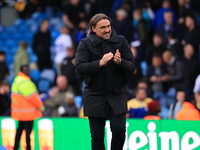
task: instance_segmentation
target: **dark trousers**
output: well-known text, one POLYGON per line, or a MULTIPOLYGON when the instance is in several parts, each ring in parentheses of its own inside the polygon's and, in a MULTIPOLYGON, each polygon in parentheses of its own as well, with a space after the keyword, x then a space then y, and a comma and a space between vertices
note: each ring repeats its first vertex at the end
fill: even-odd
POLYGON ((15 141, 14 150, 18 150, 19 146, 20 139, 22 134, 22 132, 25 128, 26 134, 26 140, 27 146, 27 150, 31 150, 30 141, 30 136, 33 126, 33 121, 19 121, 19 124, 15 138, 15 141))
MULTIPOLYGON (((122 150, 125 141, 126 123, 126 114, 122 114, 117 116, 113 111, 111 111, 111 115, 109 119, 110 121, 110 126, 112 134, 111 146, 111 150, 122 150)), ((103 118, 89 117, 90 129, 92 140, 92 150, 105 150, 104 140, 105 128, 106 119, 103 118)))
POLYGON ((41 57, 38 56, 38 67, 40 71, 43 71, 45 68, 50 69, 52 68, 52 63, 49 55, 49 57, 43 57, 45 58, 41 57))

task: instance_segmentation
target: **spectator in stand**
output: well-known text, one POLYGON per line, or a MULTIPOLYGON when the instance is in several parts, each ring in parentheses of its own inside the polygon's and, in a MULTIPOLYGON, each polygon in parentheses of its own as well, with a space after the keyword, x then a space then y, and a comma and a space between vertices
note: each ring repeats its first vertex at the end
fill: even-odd
POLYGON ((185 101, 185 98, 186 94, 184 90, 178 89, 177 90, 176 99, 177 101, 173 104, 170 105, 169 114, 169 119, 176 119, 176 116, 178 112, 182 109, 182 106, 185 101))
POLYGON ((173 56, 178 57, 182 57, 183 55, 183 47, 181 43, 177 38, 176 36, 176 32, 172 31, 171 30, 168 34, 168 40, 167 49, 171 51, 173 56))
POLYGON ((166 91, 165 86, 167 85, 165 85, 166 83, 162 81, 162 77, 166 75, 168 73, 167 70, 166 66, 162 64, 162 57, 158 54, 154 54, 153 58, 152 59, 152 65, 148 67, 147 74, 146 76, 149 81, 151 85, 151 87, 153 94, 153 98, 157 100, 161 100, 159 99, 164 96, 164 91, 166 91))
POLYGON ((200 34, 200 30, 195 24, 195 20, 193 16, 192 15, 188 15, 185 20, 185 24, 187 28, 185 31, 185 33, 183 37, 182 43, 183 45, 190 44, 193 46, 194 50, 194 58, 199 59, 199 50, 200 34))
POLYGON ((14 57, 14 75, 17 76, 20 71, 21 66, 26 65, 30 63, 29 56, 27 52, 27 43, 24 41, 20 43, 18 50, 14 57))
POLYGON ((184 80, 184 65, 183 61, 179 58, 174 57, 170 51, 168 50, 164 52, 162 56, 164 62, 167 66, 168 70, 168 74, 167 74, 162 77, 162 81, 168 83, 168 90, 164 97, 161 99, 160 100, 160 105, 163 107, 168 107, 177 100, 175 99, 176 93, 176 88, 183 88, 183 90, 186 86, 184 80))
POLYGON ((161 109, 158 101, 154 100, 153 101, 148 103, 147 106, 148 111, 147 112, 145 115, 144 120, 161 120, 161 117, 158 115, 161 111, 161 109))
POLYGON ((174 23, 178 22, 177 21, 175 13, 171 8, 171 5, 169 0, 163 0, 162 7, 161 9, 160 7, 160 9, 156 11, 154 21, 153 19, 152 25, 154 29, 155 30, 156 30, 158 26, 165 22, 164 17, 164 13, 167 11, 172 13, 173 19, 172 18, 173 22, 174 23))
POLYGON ((152 97, 153 94, 152 91, 151 87, 149 85, 149 81, 147 79, 143 78, 139 80, 138 79, 137 87, 140 88, 144 88, 145 89, 147 93, 147 97, 152 97))
POLYGON ((66 91, 67 92, 73 92, 73 90, 71 86, 68 86, 68 81, 66 77, 62 75, 60 76, 58 76, 56 80, 57 86, 59 90, 58 90, 53 96, 46 100, 44 102, 46 106, 44 107, 50 107, 52 110, 52 115, 50 116, 54 117, 58 117, 58 109, 61 103, 64 99, 66 91))
POLYGON ((40 10, 41 9, 40 6, 41 3, 39 1, 35 0, 16 0, 15 4, 14 6, 16 11, 17 11, 19 18, 24 18, 22 19, 29 18, 30 18, 33 13, 37 10, 40 10))
POLYGON ((51 54, 50 52, 51 38, 50 32, 48 31, 49 25, 49 21, 46 19, 44 19, 41 23, 39 31, 38 30, 34 36, 32 47, 33 51, 36 55, 38 59, 38 67, 41 72, 44 68, 45 67, 49 69, 52 67, 52 64, 50 56, 51 54))
POLYGON ((5 62, 6 54, 4 51, 0 51, 0 82, 4 80, 7 75, 8 77, 9 73, 8 67, 7 67, 5 62))
POLYGON ((177 113, 176 118, 178 120, 200 120, 200 114, 199 112, 192 103, 188 102, 184 102, 181 110, 177 113))
POLYGON ((9 83, 5 82, 7 81, 2 81, 0 84, 0 116, 9 116, 10 114, 10 101, 8 97, 8 93, 10 92, 10 87, 9 83))
POLYGON ((197 108, 200 109, 200 75, 198 75, 195 81, 195 85, 193 90, 196 103, 197 103, 197 108))
POLYGON ((44 6, 43 10, 44 8, 46 15, 47 13, 48 18, 50 19, 54 17, 57 9, 61 7, 61 0, 41 0, 41 2, 40 2, 42 6, 43 8, 44 6))
POLYGON ((168 81, 170 85, 171 88, 181 88, 185 87, 184 82, 184 64, 182 60, 173 56, 171 52, 168 50, 164 52, 162 56, 164 63, 166 63, 166 64, 168 68, 168 72, 169 74, 162 77, 162 81, 168 81))
POLYGON ((142 88, 138 88, 138 86, 135 90, 135 94, 136 98, 134 98, 128 101, 127 104, 129 113, 127 114, 127 118, 143 118, 145 115, 147 111, 146 108, 147 110, 147 104, 153 100, 151 98, 147 97, 146 90, 147 89, 142 88))
POLYGON ((64 59, 61 66, 61 71, 62 75, 66 76, 68 80, 68 84, 73 87, 74 91, 76 95, 80 95, 82 94, 81 89, 81 85, 82 81, 81 76, 80 76, 76 73, 74 68, 75 58, 75 51, 74 47, 68 47, 67 50, 68 56, 65 58, 64 59))
MULTIPOLYGON (((134 93, 135 95, 134 91, 137 86, 137 84, 138 80, 142 79, 143 75, 142 76, 142 71, 139 63, 138 65, 137 63, 136 67, 135 72, 131 74, 127 74, 127 83, 128 93, 130 93, 130 96, 132 96, 134 93)), ((137 50, 135 48, 131 47, 131 50, 133 54, 134 58, 137 58, 137 50)), ((131 97, 127 96, 127 99, 129 100, 133 97, 131 97)))
POLYGON ((187 44, 184 48, 184 54, 183 58, 184 66, 184 81, 186 85, 185 89, 184 89, 186 93, 187 98, 191 97, 193 94, 193 89, 195 82, 196 77, 197 77, 200 72, 199 60, 198 62, 198 60, 193 58, 194 52, 193 46, 191 44, 187 44))
POLYGON ((138 62, 139 63, 144 60, 144 56, 145 54, 146 48, 149 42, 148 35, 147 37, 148 33, 146 25, 146 21, 142 18, 142 10, 140 9, 135 9, 133 12, 133 17, 137 22, 137 27, 134 29, 133 40, 131 43, 131 47, 136 47, 138 55, 137 54, 137 59, 136 59, 138 62))
POLYGON ((85 16, 84 8, 82 6, 80 2, 80 0, 70 0, 70 2, 66 6, 65 10, 65 14, 62 16, 63 20, 67 26, 71 29, 75 28, 76 29, 77 29, 79 24, 80 20, 84 18, 85 16))
POLYGON ((162 41, 164 46, 166 47, 168 43, 168 38, 167 40, 168 34, 171 30, 172 31, 176 32, 176 34, 179 40, 180 38, 181 40, 181 33, 178 26, 174 21, 173 23, 173 13, 170 11, 166 11, 164 14, 164 23, 160 24, 157 28, 156 31, 160 33, 161 33, 163 41, 162 41))
POLYGON ((162 55, 163 53, 166 49, 162 43, 162 36, 161 34, 156 32, 153 37, 153 44, 149 45, 147 48, 145 56, 145 61, 146 61, 148 66, 150 66, 152 63, 152 58, 155 53, 160 54, 158 55, 162 55))
POLYGON ((67 47, 69 47, 73 45, 71 35, 70 37, 70 32, 67 26, 64 26, 60 28, 60 34, 55 41, 55 56, 54 61, 56 65, 57 72, 57 76, 61 75, 61 67, 63 59, 67 56, 67 52, 66 51, 67 47))
POLYGON ((99 13, 99 11, 98 0, 87 0, 87 1, 84 7, 86 17, 87 23, 95 14, 99 13))
POLYGON ((60 107, 58 109, 59 116, 66 117, 78 117, 79 115, 79 110, 74 101, 74 94, 69 92, 68 91, 65 95, 64 101, 62 101, 60 107))
POLYGON ((178 22, 179 26, 183 29, 185 26, 185 20, 186 16, 192 14, 192 10, 189 9, 189 6, 186 2, 186 0, 178 0, 178 6, 179 4, 178 11, 178 16, 177 14, 178 22))
POLYGON ((85 20, 81 20, 79 24, 79 29, 76 36, 77 43, 78 43, 82 40, 81 39, 86 37, 87 35, 86 28, 87 30, 88 22, 85 20))
POLYGON ((133 29, 131 22, 129 21, 127 17, 128 15, 128 14, 125 9, 121 8, 117 10, 116 13, 116 17, 113 19, 112 24, 113 29, 115 30, 117 34, 125 36, 128 42, 130 43, 131 41, 133 29))

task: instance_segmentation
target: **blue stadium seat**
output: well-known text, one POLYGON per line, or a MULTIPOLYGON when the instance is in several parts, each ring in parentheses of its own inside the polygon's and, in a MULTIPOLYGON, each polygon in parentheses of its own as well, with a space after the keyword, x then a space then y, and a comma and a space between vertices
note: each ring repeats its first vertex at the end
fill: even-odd
POLYGON ((10 39, 8 39, 5 43, 7 47, 10 47, 8 48, 13 47, 18 46, 18 45, 17 41, 10 39))
POLYGON ((1 33, 1 37, 0 35, 1 40, 7 40, 10 36, 8 32, 1 33))
POLYGON ((44 69, 41 73, 40 78, 49 80, 51 84, 53 84, 55 80, 56 74, 54 70, 52 69, 44 69))
POLYGON ((30 27, 31 25, 35 23, 36 22, 32 19, 27 19, 25 22, 26 25, 30 27))
POLYGON ((28 26, 25 24, 21 25, 18 27, 20 34, 21 32, 25 33, 29 32, 29 26, 28 26))
POLYGON ((6 27, 1 25, 0 26, 0 33, 5 33, 6 31, 6 27))
POLYGON ((5 62, 8 64, 13 63, 14 59, 14 56, 9 54, 6 56, 5 62))
POLYGON ((82 96, 77 95, 79 96, 75 96, 74 100, 76 104, 80 109, 82 105, 82 96))
POLYGON ((50 90, 50 85, 51 85, 50 81, 46 79, 40 79, 38 82, 37 86, 38 88, 39 93, 44 93, 48 92, 49 88, 50 90))
POLYGON ((14 26, 18 26, 16 27, 23 25, 25 23, 24 19, 18 19, 14 22, 14 26))
POLYGON ((52 40, 55 40, 60 34, 60 32, 56 30, 52 31, 51 34, 52 40))
POLYGON ((146 61, 142 61, 140 64, 142 71, 143 76, 146 76, 147 69, 148 67, 146 61))
POLYGON ((37 62, 37 56, 35 54, 31 54, 30 56, 29 54, 30 62, 37 62))
POLYGON ((33 48, 29 46, 28 48, 27 46, 27 52, 30 56, 31 55, 33 54, 34 56, 34 53, 32 49, 33 48))
POLYGON ((18 45, 19 43, 23 38, 23 34, 19 32, 15 32, 17 33, 13 34, 13 40, 15 40, 18 45))
POLYGON ((12 26, 7 27, 7 32, 11 33, 15 33, 17 30, 17 28, 15 26, 11 25, 12 26))
POLYGON ((40 71, 36 69, 35 70, 31 70, 30 72, 30 76, 32 80, 36 83, 37 83, 40 78, 40 71))
POLYGON ((9 49, 9 54, 14 55, 15 55, 16 51, 17 53, 18 47, 14 47, 16 46, 12 47, 9 49))

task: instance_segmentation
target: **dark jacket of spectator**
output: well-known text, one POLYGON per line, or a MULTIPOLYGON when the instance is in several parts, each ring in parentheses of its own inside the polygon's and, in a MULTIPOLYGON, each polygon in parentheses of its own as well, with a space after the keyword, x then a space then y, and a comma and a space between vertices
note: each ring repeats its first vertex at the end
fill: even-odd
POLYGON ((131 22, 127 19, 125 19, 119 22, 119 21, 116 20, 118 19, 114 19, 112 22, 112 26, 114 30, 115 30, 118 35, 122 35, 126 37, 127 41, 130 43, 132 39, 132 35, 133 29, 131 22))
POLYGON ((171 30, 172 31, 176 32, 177 37, 180 41, 181 39, 181 33, 178 25, 176 24, 168 25, 168 26, 164 23, 160 25, 159 25, 157 29, 157 33, 158 32, 162 34, 163 41, 163 45, 166 46, 167 46, 168 42, 168 38, 167 40, 168 34, 171 30))
POLYGON ((9 71, 7 67, 5 62, 0 62, 0 82, 4 80, 5 76, 9 74, 9 71))
POLYGON ((177 58, 175 58, 173 62, 169 65, 168 66, 168 71, 170 76, 169 78, 169 82, 170 86, 169 84, 170 87, 181 88, 185 87, 184 78, 184 64, 182 60, 177 58))
POLYGON ((141 46, 145 46, 148 45, 149 42, 148 33, 146 26, 146 20, 145 19, 141 19, 140 21, 139 19, 137 26, 137 30, 139 38, 139 40, 141 44, 141 46))
POLYGON ((4 95, 0 94, 0 116, 1 116, 5 115, 6 111, 10 109, 10 104, 9 99, 7 95, 4 95))
POLYGON ((64 108, 65 109, 65 113, 60 116, 65 117, 78 117, 78 116, 79 112, 78 114, 79 110, 75 103, 71 104, 69 104, 64 101, 62 101, 60 106, 64 108))
POLYGON ((161 45, 159 47, 155 47, 153 44, 149 46, 148 47, 146 51, 145 58, 146 63, 147 61, 148 66, 152 64, 152 58, 155 53, 156 53, 162 56, 163 52, 166 50, 165 46, 161 45))
POLYGON ((66 4, 65 10, 65 14, 67 14, 67 17, 68 15, 70 21, 72 22, 75 27, 78 27, 78 25, 82 18, 79 16, 79 13, 84 13, 84 9, 80 3, 77 5, 76 6, 71 4, 70 2, 67 6, 66 4))
POLYGON ((167 46, 167 49, 171 51, 173 56, 180 57, 182 57, 183 53, 183 46, 180 41, 176 40, 178 39, 173 39, 173 42, 169 42, 167 46))
POLYGON ((32 47, 35 54, 37 55, 38 59, 38 65, 40 70, 44 69, 43 68, 43 65, 46 64, 47 64, 48 69, 49 68, 51 68, 50 52, 51 38, 50 32, 48 31, 45 33, 41 31, 38 31, 34 36, 32 47))
POLYGON ((72 86, 76 95, 81 95, 82 91, 81 93, 81 85, 82 81, 81 76, 80 76, 76 73, 74 69, 75 57, 68 57, 64 58, 64 59, 62 63, 61 70, 61 74, 66 76, 68 80, 68 84, 72 86))
POLYGON ((199 75, 200 71, 199 61, 196 59, 188 59, 185 57, 183 57, 184 67, 184 81, 186 84, 187 85, 193 88, 194 86, 196 77, 199 75))
POLYGON ((198 60, 199 54, 199 49, 200 35, 200 29, 196 26, 192 31, 186 30, 185 35, 184 33, 184 37, 183 39, 185 40, 186 44, 191 44, 194 48, 194 58, 197 58, 198 60))

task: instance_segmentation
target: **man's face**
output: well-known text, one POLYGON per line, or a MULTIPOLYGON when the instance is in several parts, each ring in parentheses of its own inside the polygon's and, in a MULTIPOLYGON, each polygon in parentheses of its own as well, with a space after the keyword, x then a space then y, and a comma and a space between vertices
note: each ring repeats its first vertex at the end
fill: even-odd
POLYGON ((181 103, 183 103, 185 100, 185 92, 181 91, 179 91, 178 93, 177 91, 176 99, 181 103))
POLYGON ((186 27, 188 27, 189 29, 189 27, 194 25, 194 20, 192 18, 188 17, 186 17, 185 22, 186 27))
POLYGON ((45 20, 47 21, 44 21, 41 25, 41 29, 45 31, 47 31, 49 27, 49 21, 45 20))
POLYGON ((172 24, 173 22, 173 14, 170 12, 166 12, 168 13, 164 14, 164 19, 166 24, 172 24))
POLYGON ((153 38, 153 42, 155 46, 160 46, 162 43, 162 38, 159 36, 155 35, 153 38))
POLYGON ((153 57, 152 59, 152 63, 154 67, 160 67, 162 65, 162 61, 160 57, 153 57))
POLYGON ((138 100, 143 101, 146 97, 146 93, 145 89, 140 89, 140 91, 139 89, 137 93, 135 93, 135 95, 138 100))
POLYGON ((23 69, 23 73, 27 75, 28 76, 30 76, 30 71, 29 67, 24 67, 23 69))
POLYGON ((93 25, 92 28, 93 32, 95 32, 97 36, 105 40, 106 40, 110 39, 111 35, 111 28, 110 21, 107 19, 103 19, 101 20, 97 23, 95 27, 93 25))

